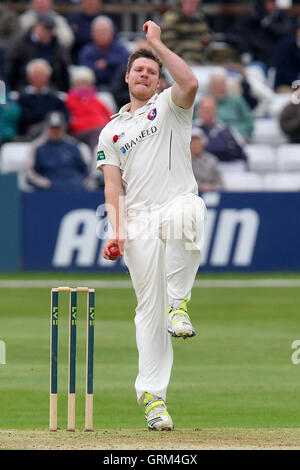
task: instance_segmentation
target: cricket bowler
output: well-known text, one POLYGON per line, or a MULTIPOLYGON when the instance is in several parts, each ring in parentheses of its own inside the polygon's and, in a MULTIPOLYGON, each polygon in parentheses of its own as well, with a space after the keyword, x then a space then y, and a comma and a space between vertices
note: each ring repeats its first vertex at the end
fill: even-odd
POLYGON ((138 370, 135 386, 138 403, 144 403, 148 428, 152 430, 173 430, 174 424, 166 406, 166 397, 173 361, 172 337, 191 338, 195 333, 187 308, 203 248, 206 211, 204 202, 198 195, 197 185, 192 169, 190 147, 193 107, 198 85, 197 79, 187 64, 162 43, 160 26, 148 20, 143 27, 150 48, 137 50, 129 57, 125 80, 129 87, 130 102, 121 109, 100 133, 96 167, 104 172, 106 207, 114 234, 105 244, 102 251, 104 258, 110 259, 110 249, 117 248, 120 254, 112 259, 123 256, 129 270, 137 300, 135 320, 137 346, 139 355, 138 370), (162 66, 168 70, 174 81, 169 88, 157 95, 162 66))

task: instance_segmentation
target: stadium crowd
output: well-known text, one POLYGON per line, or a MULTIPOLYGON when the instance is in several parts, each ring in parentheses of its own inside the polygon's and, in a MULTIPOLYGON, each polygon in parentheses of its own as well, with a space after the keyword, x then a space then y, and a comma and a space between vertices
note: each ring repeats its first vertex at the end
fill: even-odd
MULTIPOLYGON (((9 142, 32 143, 27 160, 27 189, 45 189, 63 187, 63 180, 70 179, 69 188, 93 190, 103 186, 103 179, 94 169, 94 157, 99 134, 114 113, 130 100, 124 78, 128 56, 134 50, 145 45, 140 30, 133 41, 121 27, 120 14, 106 14, 104 6, 123 2, 99 0, 29 0, 23 12, 11 7, 19 2, 5 2, 0 4, 0 78, 5 85, 5 96, 0 96, 0 172, 3 147, 9 142), (62 12, 61 5, 69 7, 62 12)), ((236 18, 233 24, 221 31, 204 15, 203 6, 212 2, 202 0, 180 0, 165 2, 166 10, 159 15, 163 42, 191 65, 200 83, 195 107, 191 145, 192 161, 199 190, 226 189, 226 173, 266 171, 267 163, 257 158, 259 147, 268 146, 276 152, 279 145, 300 143, 299 83, 300 75, 300 20, 286 10, 278 8, 275 0, 251 0, 251 13, 236 18), (253 161, 251 150, 256 145, 257 151, 253 161)), ((171 78, 165 72, 160 89, 171 86, 171 78)))

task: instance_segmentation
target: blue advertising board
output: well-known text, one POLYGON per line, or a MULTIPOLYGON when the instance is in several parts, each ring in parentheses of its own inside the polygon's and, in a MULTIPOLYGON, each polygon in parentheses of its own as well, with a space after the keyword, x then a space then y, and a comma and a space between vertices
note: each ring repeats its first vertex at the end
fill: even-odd
POLYGON ((9 174, 5 175, 0 175, 0 217, 1 223, 0 246, 0 271, 8 271, 13 272, 19 270, 20 266, 20 226, 19 222, 20 216, 20 204, 18 187, 17 182, 17 178, 15 174, 9 174))
MULTIPOLYGON (((300 193, 231 193, 222 192, 203 194, 208 210, 206 229, 206 237, 200 269, 202 271, 281 271, 300 270, 299 230, 300 226, 300 193)), ((23 268, 30 270, 125 270, 123 260, 114 262, 105 260, 101 255, 101 248, 108 236, 108 223, 105 211, 103 191, 90 193, 79 193, 41 192, 22 194, 22 246, 23 268)))

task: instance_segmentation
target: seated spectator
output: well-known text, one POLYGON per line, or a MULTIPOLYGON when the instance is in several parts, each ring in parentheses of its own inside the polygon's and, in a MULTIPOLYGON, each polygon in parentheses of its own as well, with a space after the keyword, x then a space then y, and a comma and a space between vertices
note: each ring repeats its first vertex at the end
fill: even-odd
POLYGON ((23 13, 22 13, 19 18, 22 31, 27 31, 35 24, 38 17, 42 14, 48 14, 53 19, 55 27, 55 34, 59 43, 64 47, 69 49, 72 45, 74 41, 74 36, 72 30, 67 21, 63 16, 54 11, 53 7, 52 0, 31 0, 29 8, 23 13))
POLYGON ((242 170, 246 169, 247 157, 243 149, 245 142, 239 133, 234 129, 229 128, 226 124, 217 119, 217 106, 215 98, 212 96, 205 96, 200 101, 197 108, 197 118, 194 123, 195 126, 201 128, 204 132, 207 138, 207 142, 205 146, 206 151, 213 154, 218 158, 221 165, 221 170, 242 170))
POLYGON ((193 127, 190 147, 191 151, 193 172, 198 185, 198 189, 200 192, 205 191, 223 190, 223 184, 222 175, 219 166, 218 158, 205 150, 205 146, 207 143, 207 138, 204 132, 198 127, 193 127))
POLYGON ((230 127, 235 128, 248 142, 251 138, 253 130, 253 119, 251 114, 251 110, 243 96, 239 94, 230 94, 228 91, 227 83, 225 74, 213 74, 210 80, 208 87, 209 92, 215 97, 217 105, 217 118, 222 121, 230 127))
POLYGON ((112 113, 105 104, 101 102, 97 95, 97 90, 94 85, 95 81, 94 71, 84 66, 75 67, 71 74, 72 87, 67 94, 66 105, 70 114, 70 131, 73 136, 87 144, 93 153, 98 142, 99 134, 102 129, 110 120, 112 113))
POLYGON ((94 71, 96 79, 96 84, 99 89, 105 91, 110 91, 112 76, 121 64, 127 62, 129 56, 129 52, 126 48, 115 36, 115 29, 112 21, 108 17, 100 16, 92 21, 92 37, 93 41, 82 48, 79 53, 79 64, 90 68, 94 71))
POLYGON ((300 79, 300 16, 297 20, 295 32, 281 40, 277 45, 275 52, 275 74, 274 87, 275 91, 280 91, 279 89, 283 87, 291 87, 294 81, 300 79))
POLYGON ((284 37, 292 32, 293 28, 293 18, 286 12, 277 8, 275 0, 255 0, 253 8, 252 14, 238 21, 234 27, 232 33, 229 34, 227 40, 230 40, 238 49, 242 63, 246 65, 253 62, 259 62, 266 72, 268 68, 273 66, 274 54, 274 46, 284 37))
POLYGON ((72 13, 68 16, 68 21, 73 32, 75 39, 72 49, 72 62, 76 65, 78 62, 78 54, 80 49, 87 44, 92 41, 91 32, 91 23, 96 17, 100 15, 102 8, 102 0, 80 0, 80 9, 72 13))
POLYGON ((300 142, 300 104, 293 103, 291 102, 283 108, 279 116, 279 120, 280 126, 283 132, 288 138, 290 143, 294 143, 299 144, 300 142))
POLYGON ((64 113, 66 120, 69 120, 69 113, 64 103, 49 87, 52 71, 52 69, 48 62, 43 59, 34 59, 27 64, 26 71, 28 84, 21 93, 18 100, 21 109, 20 126, 20 133, 27 136, 30 139, 35 138, 43 131, 45 116, 51 111, 60 111, 64 113))
POLYGON ((88 174, 88 167, 86 162, 78 147, 78 142, 74 139, 66 134, 67 124, 63 114, 54 110, 46 117, 46 123, 45 134, 33 142, 28 165, 27 176, 28 183, 37 189, 48 190, 70 190, 74 191, 83 190, 88 174))
POLYGON ((265 117, 268 115, 270 107, 274 99, 274 90, 268 85, 254 75, 248 73, 245 67, 244 67, 239 63, 228 63, 226 65, 227 75, 239 84, 237 93, 242 95, 246 101, 251 110, 252 118, 261 117, 265 117))
POLYGON ((58 90, 66 91, 69 87, 68 67, 69 63, 69 57, 66 49, 58 43, 54 30, 55 26, 54 22, 51 16, 44 14, 38 17, 33 27, 26 32, 20 32, 11 43, 7 51, 8 82, 11 89, 18 90, 22 89, 26 84, 26 66, 29 61, 36 58, 43 58, 53 67, 52 81, 58 90))
POLYGON ((212 36, 209 27, 201 10, 201 0, 180 0, 179 5, 163 14, 161 25, 162 35, 162 39, 165 45, 191 65, 201 64, 207 60, 207 47, 212 40, 212 36))
POLYGON ((5 47, 6 47, 13 36, 19 29, 19 20, 17 15, 14 11, 10 9, 5 5, 1 4, 0 7, 0 44, 5 47))
POLYGON ((14 138, 18 136, 19 131, 18 127, 19 125, 20 109, 18 104, 14 101, 10 99, 8 95, 6 95, 4 104, 1 104, 3 100, 0 100, 0 144, 14 140, 14 138))

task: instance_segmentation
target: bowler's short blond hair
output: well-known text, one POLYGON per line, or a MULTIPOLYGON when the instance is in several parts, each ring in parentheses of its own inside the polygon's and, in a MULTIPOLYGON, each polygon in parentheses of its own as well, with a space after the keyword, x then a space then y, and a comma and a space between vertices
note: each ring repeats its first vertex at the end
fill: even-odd
POLYGON ((154 61, 158 64, 159 68, 159 78, 161 78, 162 74, 162 64, 159 58, 153 53, 149 50, 144 48, 135 51, 129 56, 127 64, 127 73, 129 73, 132 67, 134 61, 140 58, 145 58, 150 59, 154 61))

